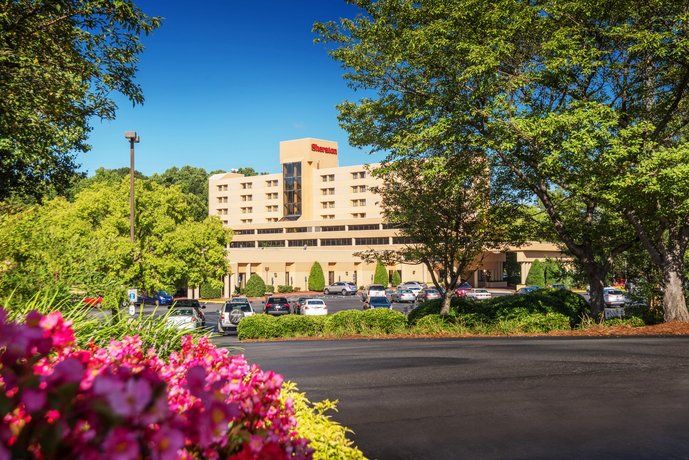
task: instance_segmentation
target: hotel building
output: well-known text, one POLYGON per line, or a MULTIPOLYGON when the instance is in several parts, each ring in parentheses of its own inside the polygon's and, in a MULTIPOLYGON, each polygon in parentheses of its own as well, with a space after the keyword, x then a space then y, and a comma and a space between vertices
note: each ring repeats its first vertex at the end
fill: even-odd
MULTIPOLYGON (((309 272, 313 263, 318 261, 323 269, 326 283, 338 281, 352 281, 358 286, 371 284, 376 264, 362 262, 354 253, 370 249, 393 249, 402 247, 406 239, 382 218, 378 196, 370 190, 379 181, 369 173, 374 165, 338 166, 338 143, 320 139, 306 138, 281 142, 279 155, 281 172, 276 174, 249 176, 231 172, 211 176, 209 180, 209 214, 218 216, 235 233, 229 248, 231 274, 225 278, 224 296, 228 298, 237 286, 244 286, 251 274, 257 273, 268 286, 290 285, 301 290, 307 290, 309 272)), ((486 253, 481 264, 466 275, 474 286, 505 286, 503 271, 506 253, 486 253)), ((560 256, 559 250, 551 244, 534 243, 513 249, 522 268, 522 284, 532 260, 560 256)), ((399 270, 402 281, 420 281, 432 284, 431 277, 424 265, 399 264, 387 267, 389 274, 399 270)))

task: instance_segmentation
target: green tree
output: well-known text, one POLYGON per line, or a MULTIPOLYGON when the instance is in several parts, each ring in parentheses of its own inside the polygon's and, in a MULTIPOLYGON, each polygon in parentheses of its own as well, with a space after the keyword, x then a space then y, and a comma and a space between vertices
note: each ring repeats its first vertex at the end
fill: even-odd
POLYGON ((0 201, 16 195, 39 199, 54 193, 63 194, 71 187, 78 166, 75 162, 76 152, 88 152, 87 137, 93 119, 114 119, 117 107, 113 97, 113 92, 118 92, 135 104, 143 103, 142 90, 134 81, 139 54, 144 50, 139 36, 153 32, 160 24, 160 18, 148 16, 130 1, 52 1, 16 0, 0 2, 0 201))
POLYGON ((533 261, 528 273, 526 281, 526 285, 534 285, 542 287, 545 287, 544 278, 544 264, 539 260, 533 261))
POLYGON ((237 173, 242 174, 245 176, 248 176, 265 175, 269 173, 265 172, 257 172, 254 168, 250 167, 242 167, 232 171, 237 173))
MULTIPOLYGON (((468 0, 438 1, 357 0, 356 4, 364 13, 355 20, 343 19, 340 23, 316 24, 315 29, 323 42, 335 45, 329 52, 350 71, 345 76, 353 88, 366 90, 367 98, 338 105, 341 123, 350 134, 350 143, 412 159, 424 156, 442 157, 448 154, 490 158, 491 187, 502 183, 523 200, 538 199, 550 224, 549 232, 584 266, 592 288, 592 308, 595 315, 602 312, 602 287, 613 258, 633 245, 636 237, 610 205, 603 192, 618 168, 604 167, 600 156, 610 136, 609 114, 596 104, 578 103, 577 98, 585 99, 596 87, 596 79, 581 62, 598 55, 586 45, 599 43, 585 29, 591 21, 605 24, 604 13, 617 14, 618 8, 609 2, 575 1, 524 2, 500 0, 487 4, 468 0), (563 44, 557 40, 577 40, 586 35, 587 43, 563 44), (563 33, 563 23, 569 21, 572 28, 563 33), (592 52, 581 53, 582 47, 592 52)), ((606 75, 622 76, 627 74, 611 70, 606 75)), ((619 62, 613 54, 604 62, 619 62)), ((596 33, 604 37, 607 32, 598 28, 596 33)))
POLYGON ((310 270, 308 281, 308 289, 311 291, 322 291, 325 286, 325 280, 323 271, 321 265, 316 260, 313 264, 310 270))
POLYGON ((392 275, 392 279, 391 282, 392 286, 397 287, 400 283, 401 285, 401 276, 399 271, 398 270, 394 270, 392 275))
POLYGON ((264 295, 266 291, 266 284, 257 273, 253 273, 247 282, 244 292, 245 295, 251 297, 260 297, 264 295))
POLYGON ((376 264, 374 275, 374 284, 379 284, 387 287, 389 283, 388 274, 387 270, 385 266, 382 262, 378 261, 376 264))
POLYGON ((202 284, 220 285, 220 278, 228 272, 225 249, 230 239, 230 233, 217 218, 208 218, 202 222, 195 222, 189 215, 185 196, 178 187, 163 187, 152 181, 136 181, 136 238, 133 246, 129 238, 129 181, 124 179, 118 184, 99 183, 79 193, 73 203, 58 197, 41 206, 35 206, 14 214, 6 215, 0 223, 0 233, 3 237, 3 246, 10 242, 22 242, 17 248, 2 247, 4 272, 0 272, 0 288, 6 293, 17 287, 26 291, 41 287, 61 286, 122 294, 128 286, 147 290, 170 289, 180 285, 198 286, 202 284))
POLYGON ((161 174, 153 174, 150 179, 165 186, 178 185, 183 193, 190 195, 187 199, 190 207, 190 211, 195 220, 200 221, 204 220, 208 215, 208 179, 210 175, 202 168, 187 166, 181 168, 173 167, 168 169, 161 174))

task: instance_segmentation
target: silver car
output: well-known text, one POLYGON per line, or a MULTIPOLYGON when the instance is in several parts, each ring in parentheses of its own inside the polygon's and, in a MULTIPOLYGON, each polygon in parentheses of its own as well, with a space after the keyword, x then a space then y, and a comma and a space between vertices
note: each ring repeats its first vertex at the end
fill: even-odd
POLYGON ((324 288, 324 294, 326 295, 333 294, 352 295, 356 294, 357 290, 353 284, 345 282, 336 282, 324 288))
POLYGON ((606 307, 623 306, 626 302, 626 298, 625 294, 621 291, 615 288, 609 287, 605 287, 603 290, 603 299, 606 307))
POLYGON ((236 333, 238 325, 243 318, 247 316, 253 316, 255 313, 248 300, 246 299, 243 301, 236 299, 225 303, 219 313, 219 317, 217 325, 217 331, 224 335, 229 332, 234 332, 236 333))
POLYGON ((399 288, 391 292, 391 298, 392 302, 409 302, 413 303, 415 301, 416 297, 412 290, 403 288, 399 288))

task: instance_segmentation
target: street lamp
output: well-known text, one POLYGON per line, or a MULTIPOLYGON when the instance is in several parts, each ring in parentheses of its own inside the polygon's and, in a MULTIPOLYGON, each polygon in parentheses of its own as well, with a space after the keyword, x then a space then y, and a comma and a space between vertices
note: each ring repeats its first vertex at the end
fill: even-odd
POLYGON ((135 211, 134 188, 134 144, 139 142, 139 137, 135 131, 126 131, 124 137, 129 140, 130 146, 130 239, 131 243, 134 243, 134 221, 135 211))

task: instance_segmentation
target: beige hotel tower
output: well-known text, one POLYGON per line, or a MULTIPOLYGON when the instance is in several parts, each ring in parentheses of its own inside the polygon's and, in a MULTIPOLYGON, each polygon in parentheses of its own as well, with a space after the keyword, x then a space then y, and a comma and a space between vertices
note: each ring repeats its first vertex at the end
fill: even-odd
MULTIPOLYGON (((353 281, 358 287, 372 283, 375 265, 363 262, 353 253, 368 249, 393 249, 402 245, 405 240, 382 219, 378 196, 369 189, 379 181, 369 173, 374 165, 338 166, 338 146, 336 142, 311 138, 280 142, 280 174, 245 176, 234 172, 212 175, 209 180, 209 214, 218 216, 235 233, 229 248, 231 274, 225 278, 224 296, 228 298, 237 286, 244 286, 251 274, 256 273, 269 285, 290 285, 305 291, 312 263, 318 261, 323 269, 326 282, 353 281)), ((482 262, 468 277, 473 286, 504 286, 503 277, 504 253, 487 253, 482 262)), ((514 250, 522 267, 522 284, 532 260, 561 255, 556 247, 548 244, 533 243, 514 250)), ((390 274, 395 270, 400 272, 402 280, 432 283, 430 275, 423 265, 401 264, 387 267, 390 274)))

